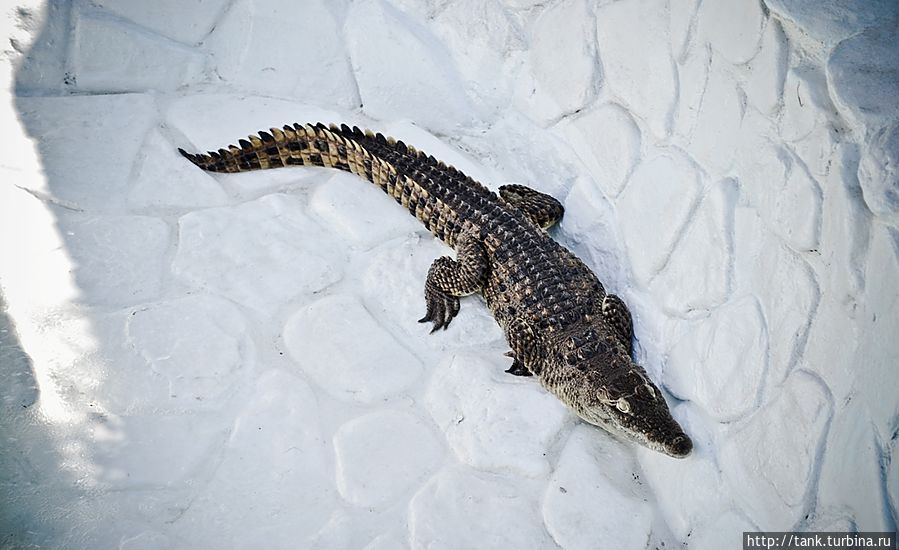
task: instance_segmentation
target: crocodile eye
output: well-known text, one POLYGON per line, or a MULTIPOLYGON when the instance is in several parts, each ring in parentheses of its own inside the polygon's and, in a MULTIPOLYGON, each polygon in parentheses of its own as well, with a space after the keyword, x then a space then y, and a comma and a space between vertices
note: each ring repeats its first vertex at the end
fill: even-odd
POLYGON ((627 400, 623 398, 619 398, 616 403, 616 408, 620 411, 624 413, 630 413, 630 405, 627 400))

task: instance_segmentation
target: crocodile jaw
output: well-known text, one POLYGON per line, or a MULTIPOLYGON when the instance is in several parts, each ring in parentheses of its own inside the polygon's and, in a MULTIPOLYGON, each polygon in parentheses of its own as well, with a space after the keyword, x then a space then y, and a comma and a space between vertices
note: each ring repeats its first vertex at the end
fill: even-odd
MULTIPOLYGON (((582 419, 588 423, 601 428, 620 439, 637 443, 647 448, 675 458, 685 458, 691 454, 694 444, 671 414, 668 406, 659 389, 643 375, 634 376, 630 385, 635 390, 624 395, 628 403, 627 413, 618 408, 618 394, 608 395, 609 384, 604 383, 602 378, 594 372, 563 379, 541 376, 541 383, 561 400, 582 419), (639 389, 633 381, 638 381, 639 389)), ((643 370, 633 364, 633 369, 643 370)))
POLYGON ((677 428, 666 433, 667 437, 660 437, 656 434, 646 433, 630 429, 607 417, 603 417, 593 412, 579 412, 571 407, 578 416, 587 423, 603 429, 619 439, 636 443, 654 451, 676 458, 687 458, 693 452, 693 442, 690 438, 672 418, 671 420, 677 428))

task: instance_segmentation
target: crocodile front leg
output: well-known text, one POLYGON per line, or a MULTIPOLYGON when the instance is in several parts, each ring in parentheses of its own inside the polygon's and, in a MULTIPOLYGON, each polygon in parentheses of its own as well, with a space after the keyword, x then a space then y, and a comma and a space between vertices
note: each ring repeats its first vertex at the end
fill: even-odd
POLYGON ((518 376, 528 377, 534 374, 515 356, 514 352, 510 351, 504 355, 513 359, 513 364, 505 372, 509 373, 513 375, 518 376))
POLYGON ((459 310, 459 297, 469 295, 481 290, 486 279, 488 268, 488 258, 483 245, 474 237, 468 233, 462 233, 456 241, 457 260, 444 256, 436 259, 430 267, 425 284, 425 297, 427 308, 426 314, 419 322, 433 322, 432 333, 441 328, 446 329, 459 310))
POLYGON ((524 376, 539 375, 542 370, 542 356, 541 352, 543 348, 541 341, 530 324, 526 320, 519 318, 511 321, 506 331, 508 343, 513 350, 505 355, 513 357, 513 365, 506 372, 518 376, 524 376))

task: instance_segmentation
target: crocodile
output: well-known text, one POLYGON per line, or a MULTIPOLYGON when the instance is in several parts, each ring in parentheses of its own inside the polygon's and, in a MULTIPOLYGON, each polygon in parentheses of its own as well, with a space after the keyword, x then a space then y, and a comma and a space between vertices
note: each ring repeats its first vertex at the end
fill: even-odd
POLYGON ((607 292, 595 274, 577 256, 549 236, 547 230, 562 218, 564 210, 559 200, 524 185, 502 185, 496 193, 460 171, 399 140, 348 125, 291 124, 258 133, 220 150, 194 154, 178 149, 189 161, 206 171, 230 173, 287 166, 313 166, 345 170, 374 183, 415 216, 431 233, 455 250, 456 258, 438 257, 429 268, 424 285, 426 312, 420 323, 432 323, 432 332, 447 327, 460 310, 460 297, 479 293, 505 334, 513 361, 507 372, 520 376, 533 376, 583 420, 617 436, 680 459, 691 454, 693 443, 672 415, 661 391, 633 359, 633 321, 623 299, 607 292))

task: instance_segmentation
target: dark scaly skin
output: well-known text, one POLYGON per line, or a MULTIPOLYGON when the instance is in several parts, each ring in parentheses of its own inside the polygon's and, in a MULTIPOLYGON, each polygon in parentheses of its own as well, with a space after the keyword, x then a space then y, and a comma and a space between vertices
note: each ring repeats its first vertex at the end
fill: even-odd
POLYGON ((427 312, 421 322, 433 322, 434 330, 446 327, 459 310, 459 296, 480 292, 507 337, 515 361, 509 373, 526 376, 533 375, 585 421, 673 457, 688 456, 693 444, 671 415, 660 390, 649 379, 644 369, 631 360, 632 325, 630 314, 619 297, 606 294, 600 281, 581 260, 546 234, 545 229, 557 222, 564 212, 556 199, 519 185, 501 187, 498 195, 455 169, 402 143, 358 128, 296 124, 240 140, 240 147, 234 146, 204 155, 179 152, 202 169, 217 172, 234 172, 294 165, 317 166, 347 170, 376 184, 419 219, 429 231, 457 251, 457 259, 439 257, 432 265, 425 284, 427 312))

